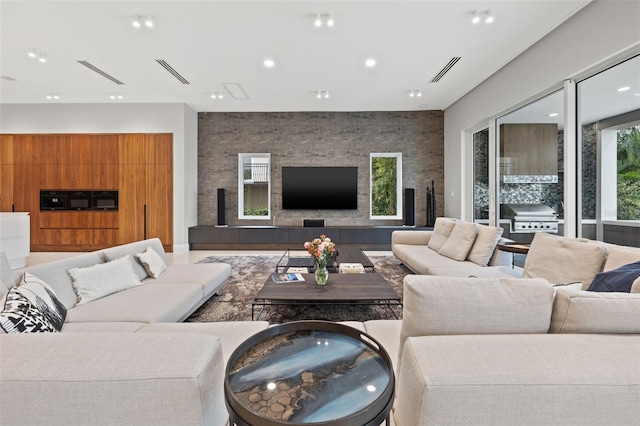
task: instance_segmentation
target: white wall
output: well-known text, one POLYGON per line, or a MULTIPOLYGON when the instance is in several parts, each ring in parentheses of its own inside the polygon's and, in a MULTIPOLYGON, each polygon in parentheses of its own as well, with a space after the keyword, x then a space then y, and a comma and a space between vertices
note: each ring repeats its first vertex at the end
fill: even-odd
POLYGON ((2 104, 0 108, 0 133, 173 133, 174 241, 174 251, 183 252, 188 250, 188 227, 196 225, 197 211, 197 196, 193 193, 197 185, 197 113, 183 104, 2 104))
POLYGON ((618 56, 626 55, 640 49, 640 1, 594 1, 504 67, 472 91, 445 110, 445 216, 463 218, 465 214, 465 186, 470 170, 466 170, 465 155, 463 148, 464 132, 499 115, 528 99, 562 86, 563 82, 618 56))

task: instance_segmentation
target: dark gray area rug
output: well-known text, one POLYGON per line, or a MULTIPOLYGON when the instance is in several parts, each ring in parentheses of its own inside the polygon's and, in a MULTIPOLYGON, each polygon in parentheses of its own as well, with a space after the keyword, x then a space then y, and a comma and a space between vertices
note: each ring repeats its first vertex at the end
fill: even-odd
MULTIPOLYGON (((190 322, 247 321, 251 320, 251 304, 255 296, 265 282, 275 270, 275 266, 280 258, 279 255, 267 256, 213 256, 205 258, 198 263, 227 263, 231 265, 232 273, 226 284, 200 308, 185 321, 190 322)), ((283 306, 279 305, 266 307, 260 318, 274 324, 300 320, 361 321, 376 319, 394 319, 393 313, 385 306, 343 305, 313 305, 283 306)), ((393 256, 370 256, 377 272, 382 274, 399 296, 402 296, 402 278, 411 272, 393 256)), ((394 307, 398 319, 402 317, 401 307, 394 307)))

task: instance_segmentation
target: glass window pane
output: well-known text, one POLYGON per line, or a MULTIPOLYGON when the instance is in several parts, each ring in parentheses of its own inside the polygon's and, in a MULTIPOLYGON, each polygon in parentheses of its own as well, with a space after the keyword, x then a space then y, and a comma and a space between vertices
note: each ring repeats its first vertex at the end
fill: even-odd
POLYGON ((238 205, 239 209, 238 216, 241 219, 269 219, 270 215, 270 154, 239 154, 239 185, 238 192, 239 196, 238 205))
POLYGON ((474 187, 473 201, 474 211, 474 221, 480 221, 488 224, 489 214, 489 129, 484 129, 473 134, 473 165, 474 187))
POLYGON ((370 174, 371 178, 370 185, 370 214, 372 219, 398 219, 402 218, 402 209, 401 205, 402 201, 401 191, 402 187, 402 153, 372 153, 370 156, 370 174))

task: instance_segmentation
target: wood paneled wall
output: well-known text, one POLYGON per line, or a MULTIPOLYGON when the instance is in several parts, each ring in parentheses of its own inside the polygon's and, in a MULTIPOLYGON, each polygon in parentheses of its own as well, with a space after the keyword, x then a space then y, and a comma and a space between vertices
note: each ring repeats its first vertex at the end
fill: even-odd
POLYGON ((0 211, 25 211, 31 214, 31 250, 36 251, 87 251, 135 241, 143 238, 159 237, 169 252, 173 246, 172 134, 17 134, 13 135, 0 135, 0 211), (40 211, 40 190, 119 190, 119 211, 40 211))

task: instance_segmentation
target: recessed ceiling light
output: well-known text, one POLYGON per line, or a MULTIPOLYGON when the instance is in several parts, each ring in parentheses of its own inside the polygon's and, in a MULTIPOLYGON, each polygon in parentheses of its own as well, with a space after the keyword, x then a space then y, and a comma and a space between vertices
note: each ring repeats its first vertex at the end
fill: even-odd
POLYGON ((634 93, 634 96, 640 96, 640 93, 634 93))
POLYGON ((333 15, 330 14, 328 17, 327 22, 327 26, 329 27, 333 27, 335 22, 334 23, 333 15))
POLYGON ((131 23, 134 28, 141 28, 142 25, 140 16, 134 16, 131 23))
POLYGON ((144 23, 147 28, 152 28, 154 25, 154 23, 151 17, 152 16, 147 16, 145 19, 144 23))
POLYGON ((316 15, 314 22, 315 27, 321 27, 322 25, 322 20, 320 15, 316 15))
POLYGON ((265 67, 269 68, 273 68, 275 65, 275 63, 273 59, 268 58, 266 59, 265 59, 263 63, 265 67))
POLYGON ((42 54, 41 53, 38 57, 38 61, 42 63, 46 63, 47 61, 46 55, 42 54))
POLYGON ((46 99, 51 100, 59 100, 60 98, 59 94, 55 93, 51 93, 46 95, 46 99))
POLYGON ((494 20, 494 18, 492 14, 488 11, 486 12, 485 13, 485 23, 487 24, 491 24, 494 20))
POLYGON ((558 116, 558 113, 554 112, 550 113, 549 112, 548 117, 554 117, 558 116))
POLYGON ((370 68, 374 67, 375 66, 377 62, 375 58, 369 58, 365 61, 365 65, 370 68))
POLYGON ((478 24, 480 21, 480 17, 478 13, 479 12, 474 11, 473 14, 472 20, 472 24, 478 24))
POLYGON ((121 100, 123 99, 123 95, 121 94, 112 94, 108 97, 112 100, 121 100))
POLYGON ((629 86, 625 86, 621 87, 615 90, 618 92, 622 92, 630 90, 632 88, 629 86))
POLYGON ((35 49, 29 49, 27 53, 27 55, 31 58, 36 58, 37 56, 37 55, 35 51, 35 49))
POLYGON ((330 97, 329 92, 325 90, 320 90, 316 92, 316 97, 319 99, 324 98, 326 99, 330 97))
POLYGON ((211 94, 211 98, 214 99, 223 99, 224 97, 222 93, 218 92, 214 92, 211 94))

